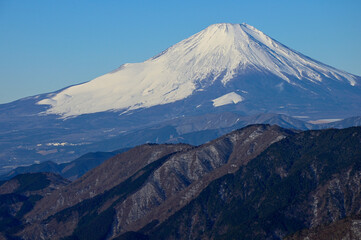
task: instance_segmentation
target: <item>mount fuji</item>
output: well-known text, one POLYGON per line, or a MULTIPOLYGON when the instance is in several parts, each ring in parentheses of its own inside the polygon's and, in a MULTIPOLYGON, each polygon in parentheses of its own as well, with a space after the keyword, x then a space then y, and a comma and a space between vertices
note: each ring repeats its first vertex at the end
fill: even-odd
POLYGON ((52 93, 41 94, 0 105, 0 167, 10 168, 22 164, 28 164, 36 161, 53 160, 59 162, 71 160, 89 151, 106 151, 148 142, 178 142, 183 141, 197 143, 190 140, 195 132, 199 133, 198 137, 205 141, 207 134, 213 135, 208 139, 221 135, 225 131, 250 123, 273 122, 287 127, 318 128, 313 125, 299 120, 316 121, 322 119, 342 119, 361 115, 361 77, 339 70, 310 58, 278 42, 250 25, 221 23, 212 25, 142 63, 128 63, 109 73, 85 83, 65 88, 52 93), (282 116, 275 120, 275 115, 282 116))
POLYGON ((245 24, 229 24, 225 23, 212 25, 200 32, 178 43, 156 56, 142 63, 126 64, 111 72, 86 83, 70 87, 56 94, 51 94, 37 104, 50 106, 45 114, 57 114, 63 117, 70 117, 86 114, 107 111, 119 111, 123 113, 138 109, 150 108, 154 106, 175 103, 182 100, 188 99, 187 104, 188 109, 183 110, 187 114, 208 106, 218 107, 230 104, 236 104, 238 108, 247 114, 250 110, 261 112, 276 112, 316 116, 327 112, 330 118, 334 118, 347 115, 353 116, 358 107, 352 106, 355 102, 354 98, 360 99, 360 78, 351 74, 336 69, 311 59, 289 48, 274 40, 252 26, 245 24))

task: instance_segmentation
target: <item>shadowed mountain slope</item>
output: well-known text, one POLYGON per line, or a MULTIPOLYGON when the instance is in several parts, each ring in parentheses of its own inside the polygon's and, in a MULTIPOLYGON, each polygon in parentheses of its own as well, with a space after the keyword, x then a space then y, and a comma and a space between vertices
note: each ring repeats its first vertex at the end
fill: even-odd
MULTIPOLYGON (((160 225, 152 229, 145 229, 141 233, 145 233, 151 239, 282 239, 288 235, 304 228, 314 228, 332 223, 336 226, 338 220, 347 217, 353 217, 357 219, 361 211, 361 128, 351 128, 342 130, 307 131, 291 136, 272 145, 247 165, 240 168, 236 173, 227 175, 213 182, 195 199, 160 225)), ((359 232, 361 227, 357 225, 359 232)))
POLYGON ((29 212, 39 200, 48 195, 52 192, 70 183, 70 181, 64 179, 60 176, 52 173, 34 173, 32 174, 29 173, 25 174, 21 174, 7 181, 0 182, 0 239, 2 237, 6 239, 12 239, 11 235, 15 232, 21 230, 22 220, 23 216, 29 212))
POLYGON ((195 147, 184 145, 144 145, 132 149, 108 160, 98 167, 92 170, 76 181, 39 202, 31 213, 27 215, 25 220, 32 224, 22 232, 22 236, 30 236, 38 234, 45 234, 49 238, 57 238, 66 236, 71 232, 77 237, 82 238, 88 236, 87 229, 94 229, 98 234, 93 235, 99 237, 103 234, 114 236, 122 232, 139 229, 154 220, 163 221, 194 198, 212 181, 228 173, 236 171, 239 167, 246 164, 271 144, 295 133, 275 126, 259 125, 254 125, 235 131, 201 146, 195 147), (108 223, 98 229, 97 224, 104 221, 108 223), (44 223, 47 227, 47 232, 41 230, 44 223))

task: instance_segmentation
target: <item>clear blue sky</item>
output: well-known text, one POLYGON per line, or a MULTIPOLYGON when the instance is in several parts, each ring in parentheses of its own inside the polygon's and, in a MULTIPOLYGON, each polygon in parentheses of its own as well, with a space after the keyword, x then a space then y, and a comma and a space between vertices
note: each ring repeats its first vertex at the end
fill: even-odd
POLYGON ((361 72, 361 1, 356 0, 270 1, 257 1, 225 0, 219 1, 205 0, 192 1, 184 0, 151 1, 125 0, 114 1, 48 0, 0 0, 0 103, 9 102, 27 96, 54 91, 67 86, 87 81, 110 71, 127 62, 141 62, 214 23, 225 22, 250 24, 282 43, 310 57, 335 67, 360 76, 361 72))

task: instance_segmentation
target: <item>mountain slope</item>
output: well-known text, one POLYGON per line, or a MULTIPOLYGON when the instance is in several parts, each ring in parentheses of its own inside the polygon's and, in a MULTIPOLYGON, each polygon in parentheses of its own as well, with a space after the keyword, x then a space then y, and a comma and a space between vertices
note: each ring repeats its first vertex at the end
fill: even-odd
POLYGON ((346 128, 354 126, 361 126, 361 116, 357 116, 359 117, 353 117, 349 118, 334 122, 322 125, 321 127, 324 128, 346 128))
POLYGON ((307 240, 305 239, 314 240, 324 240, 335 239, 350 240, 354 240, 361 239, 361 216, 357 214, 356 216, 348 217, 344 219, 338 220, 332 223, 327 225, 323 225, 315 228, 310 229, 306 229, 296 233, 286 238, 286 240, 307 240))
POLYGON ((121 232, 139 229, 154 220, 164 220, 178 209, 186 204, 192 199, 213 180, 230 172, 235 171, 274 142, 295 133, 275 126, 255 125, 228 134, 207 144, 197 147, 193 147, 178 145, 161 145, 141 146, 120 155, 120 159, 110 159, 70 185, 42 200, 37 204, 32 212, 27 215, 26 221, 33 223, 20 234, 24 236, 28 236, 45 233, 48 238, 57 238, 66 236, 73 231, 74 237, 81 238, 85 236, 89 239, 86 229, 98 229, 97 225, 107 217, 107 225, 102 225, 100 232, 104 234, 104 227, 107 233, 113 236, 121 232), (144 152, 139 150, 146 147, 154 154, 165 147, 171 149, 178 148, 178 151, 168 155, 143 155, 148 157, 134 158, 133 154, 144 152), (41 230, 45 223, 48 231, 41 230), (149 157, 154 160, 149 162, 149 157), (122 168, 115 167, 124 165, 122 168), (134 164, 135 160, 139 164, 134 164))
POLYGON ((12 239, 11 235, 15 232, 21 230, 22 220, 23 216, 30 211, 31 211, 34 206, 40 199, 54 191, 70 183, 70 182, 55 174, 49 173, 39 173, 31 174, 21 174, 9 180, 0 183, 0 239, 12 239))
POLYGON ((42 202, 37 205, 31 215, 31 218, 35 218, 49 216, 65 208, 67 208, 77 204, 82 201, 103 193, 113 188, 121 183, 149 164, 155 161, 163 158, 178 151, 186 150, 193 147, 185 144, 167 145, 158 145, 146 144, 133 148, 128 151, 117 155, 109 159, 99 166, 87 172, 84 176, 70 184, 68 188, 60 190, 54 194, 42 200, 42 202), (58 200, 61 195, 62 200, 59 204, 58 200))
MULTIPOLYGON (((140 232, 147 234, 150 239, 282 239, 289 234, 305 228, 314 228, 332 223, 349 216, 360 221, 359 215, 361 211, 361 160, 361 128, 350 128, 342 130, 307 131, 287 138, 272 145, 247 165, 242 167, 234 174, 229 174, 211 183, 196 199, 172 216, 158 227, 145 229, 140 232)), ((361 229, 359 225, 355 225, 357 234, 361 229)), ((128 237, 134 235, 128 232, 128 237)), ((310 238, 314 239, 327 239, 325 238, 310 238)))

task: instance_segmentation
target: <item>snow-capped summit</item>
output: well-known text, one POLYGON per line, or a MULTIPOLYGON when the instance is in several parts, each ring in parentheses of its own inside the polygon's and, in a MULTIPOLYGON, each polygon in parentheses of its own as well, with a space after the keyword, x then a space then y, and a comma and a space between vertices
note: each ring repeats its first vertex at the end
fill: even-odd
MULTIPOLYGON (((122 110, 126 111, 171 103, 187 98, 208 88, 217 83, 225 87, 217 94, 214 90, 207 100, 212 104, 211 100, 236 91, 246 91, 250 93, 246 96, 238 95, 240 100, 251 99, 262 94, 251 91, 260 87, 249 87, 249 83, 245 84, 245 89, 230 87, 234 81, 244 81, 243 75, 251 70, 264 74, 268 74, 280 79, 274 88, 282 91, 286 85, 305 90, 312 86, 310 91, 316 94, 314 87, 323 86, 330 89, 329 84, 323 83, 324 79, 347 86, 356 86, 360 84, 358 77, 331 67, 311 59, 281 44, 250 25, 222 23, 212 25, 188 38, 174 45, 158 55, 142 63, 125 64, 116 70, 83 84, 70 87, 60 92, 38 102, 41 105, 51 105, 46 114, 58 114, 66 117, 111 110, 122 110)), ((240 104, 245 101, 237 101, 233 104, 240 104)))

